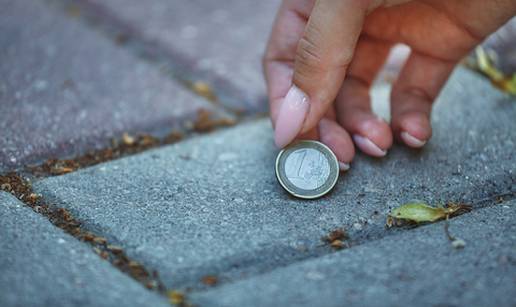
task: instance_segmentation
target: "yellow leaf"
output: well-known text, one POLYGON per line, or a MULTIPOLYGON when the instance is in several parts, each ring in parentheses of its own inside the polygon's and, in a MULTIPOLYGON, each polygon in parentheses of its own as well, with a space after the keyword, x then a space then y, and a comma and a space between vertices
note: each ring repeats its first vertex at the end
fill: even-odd
POLYGON ((185 299, 184 295, 182 292, 175 290, 171 290, 167 292, 167 294, 170 303, 176 305, 180 305, 184 303, 185 299))
POLYGON ((475 49, 476 61, 476 69, 489 78, 494 85, 503 91, 516 96, 516 74, 511 75, 506 75, 497 68, 494 64, 494 62, 486 51, 480 46, 475 49))
POLYGON ((450 204, 446 207, 433 207, 423 203, 408 203, 394 209, 388 214, 387 223, 388 227, 399 225, 398 221, 415 223, 434 222, 455 215, 465 212, 470 210, 470 206, 450 204))
POLYGON ((201 81, 196 81, 191 84, 191 88, 194 92, 207 99, 213 101, 215 101, 217 98, 212 88, 208 83, 201 81))

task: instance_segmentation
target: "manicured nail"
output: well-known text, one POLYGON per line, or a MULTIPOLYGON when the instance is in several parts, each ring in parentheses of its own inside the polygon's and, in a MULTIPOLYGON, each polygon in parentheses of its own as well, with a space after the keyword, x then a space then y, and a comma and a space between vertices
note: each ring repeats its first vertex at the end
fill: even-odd
POLYGON ((405 131, 401 133, 401 137, 406 144, 411 147, 418 148, 419 148, 423 147, 426 143, 426 141, 421 140, 406 132, 405 131))
POLYGON ((357 146, 364 152, 370 155, 378 157, 382 157, 386 155, 387 151, 383 150, 380 148, 369 139, 359 135, 353 135, 353 139, 357 146))
POLYGON ((282 148, 284 147, 294 140, 299 133, 301 129, 309 108, 309 100, 307 95, 293 84, 283 101, 276 121, 275 134, 275 143, 277 147, 282 148))
POLYGON ((339 162, 339 167, 340 171, 346 171, 350 169, 350 164, 341 162, 339 160, 338 164, 339 162))

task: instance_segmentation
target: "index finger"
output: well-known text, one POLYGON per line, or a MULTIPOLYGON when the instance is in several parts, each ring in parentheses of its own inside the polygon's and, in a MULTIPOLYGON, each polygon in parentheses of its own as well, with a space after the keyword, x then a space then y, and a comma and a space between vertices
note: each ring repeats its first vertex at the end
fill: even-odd
POLYGON ((292 84, 292 80, 294 72, 294 62, 299 41, 302 37, 309 17, 316 0, 284 0, 280 7, 273 26, 265 54, 263 60, 263 67, 266 81, 270 107, 271 120, 274 126, 275 124, 281 100, 285 97, 292 84))

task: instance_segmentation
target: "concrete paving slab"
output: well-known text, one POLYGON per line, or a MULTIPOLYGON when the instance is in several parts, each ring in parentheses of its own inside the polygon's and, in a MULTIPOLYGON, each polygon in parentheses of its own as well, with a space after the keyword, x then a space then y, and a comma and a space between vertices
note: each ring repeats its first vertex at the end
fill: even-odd
POLYGON ((454 236, 461 238, 467 244, 461 249, 453 248, 444 233, 443 222, 422 227, 326 256, 285 267, 266 274, 191 296, 191 301, 200 306, 384 306, 515 306, 516 299, 516 200, 485 209, 479 210, 450 221, 450 230, 454 236))
POLYGON ((212 109, 210 103, 192 93, 159 72, 159 68, 147 63, 79 21, 42 1, 31 0, 21 1, 0 0, 0 26, 2 33, 0 40, 0 115, 0 173, 5 171, 52 156, 76 155, 90 149, 106 146, 111 138, 125 132, 150 132, 181 127, 184 121, 194 119, 199 109, 212 109))
POLYGON ((100 16, 110 22, 118 22, 120 27, 129 31, 128 35, 135 35, 154 43, 167 50, 168 54, 180 70, 179 77, 194 80, 199 78, 212 84, 221 102, 235 109, 249 111, 265 110, 267 106, 265 85, 261 67, 261 60, 274 18, 280 3, 280 0, 253 1, 247 0, 232 0, 221 3, 208 0, 182 2, 157 0, 143 2, 136 0, 89 0, 85 2, 91 4, 100 16))
POLYGON ((0 191, 0 306, 6 307, 25 306, 169 306, 165 299, 145 289, 134 280, 118 271, 106 261, 102 260, 88 247, 54 226, 45 218, 36 213, 9 194, 0 191))
POLYGON ((356 244, 381 238, 396 232, 386 232, 384 226, 386 214, 393 207, 414 199, 419 199, 434 204, 451 201, 473 202, 478 208, 484 198, 493 199, 499 194, 515 194, 515 128, 516 104, 481 78, 463 69, 458 69, 437 103, 433 120, 434 136, 425 149, 419 152, 396 146, 385 159, 374 159, 358 155, 348 173, 342 175, 332 193, 319 200, 303 201, 291 198, 275 180, 274 163, 277 152, 273 145, 271 128, 267 119, 243 125, 233 129, 101 165, 64 176, 45 179, 34 184, 35 190, 51 202, 68 209, 89 228, 124 247, 129 256, 160 272, 163 281, 170 287, 195 285, 203 275, 219 275, 223 281, 263 272, 299 260, 327 253, 330 249, 321 245, 320 236, 337 227, 345 227, 356 244))

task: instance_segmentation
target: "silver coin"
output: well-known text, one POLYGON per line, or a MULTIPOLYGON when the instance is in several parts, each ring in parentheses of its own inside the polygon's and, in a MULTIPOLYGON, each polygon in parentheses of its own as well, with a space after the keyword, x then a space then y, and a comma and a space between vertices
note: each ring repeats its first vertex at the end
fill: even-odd
POLYGON ((298 141, 282 150, 278 155, 276 161, 276 175, 279 182, 283 188, 291 194, 297 197, 307 199, 312 199, 320 197, 326 194, 333 188, 337 181, 339 174, 339 166, 337 158, 334 154, 328 147, 321 143, 316 141, 298 141))

